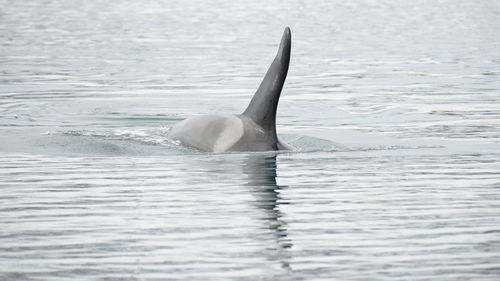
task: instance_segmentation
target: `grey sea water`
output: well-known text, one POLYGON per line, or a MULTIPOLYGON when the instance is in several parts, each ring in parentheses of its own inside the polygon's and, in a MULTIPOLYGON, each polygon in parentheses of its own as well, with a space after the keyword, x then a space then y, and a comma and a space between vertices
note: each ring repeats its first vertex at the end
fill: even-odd
POLYGON ((500 280, 500 1, 320 1, 20 1, 0 1, 0 280, 500 280), (170 127, 182 119, 199 114, 241 112, 246 106, 272 60, 285 25, 292 29, 292 60, 278 111, 278 135, 295 150, 276 153, 203 153, 178 146, 166 137, 170 127))

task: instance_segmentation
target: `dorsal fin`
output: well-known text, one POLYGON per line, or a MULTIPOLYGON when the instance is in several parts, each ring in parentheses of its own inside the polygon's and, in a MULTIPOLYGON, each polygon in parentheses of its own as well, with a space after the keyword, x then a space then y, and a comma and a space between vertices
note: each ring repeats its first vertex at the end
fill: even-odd
POLYGON ((276 130, 275 126, 276 113, 279 99, 287 74, 290 60, 291 42, 291 32, 288 26, 286 27, 283 34, 277 55, 268 70, 263 80, 243 114, 245 116, 250 118, 264 129, 271 132, 276 138, 276 130))

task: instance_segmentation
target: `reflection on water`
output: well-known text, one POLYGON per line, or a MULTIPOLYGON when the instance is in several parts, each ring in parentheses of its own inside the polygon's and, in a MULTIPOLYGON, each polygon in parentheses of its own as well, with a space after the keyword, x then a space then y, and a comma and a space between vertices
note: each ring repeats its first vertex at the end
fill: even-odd
POLYGON ((269 229, 274 233, 276 243, 276 247, 268 249, 271 251, 269 258, 271 260, 279 260, 285 269, 291 269, 290 264, 290 256, 286 249, 293 247, 292 241, 287 236, 287 223, 282 219, 282 215, 279 206, 285 202, 280 197, 280 191, 287 187, 277 185, 276 178, 277 174, 276 159, 276 155, 271 156, 257 155, 249 156, 244 166, 244 171, 248 176, 248 181, 247 185, 251 188, 255 199, 254 204, 265 212, 265 217, 264 222, 269 229))

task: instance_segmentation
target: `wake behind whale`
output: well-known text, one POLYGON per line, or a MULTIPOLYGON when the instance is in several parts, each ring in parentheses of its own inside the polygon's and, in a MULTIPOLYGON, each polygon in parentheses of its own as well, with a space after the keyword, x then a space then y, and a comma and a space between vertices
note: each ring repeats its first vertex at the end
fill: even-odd
POLYGON ((235 115, 207 115, 192 117, 180 122, 174 126, 168 136, 170 139, 178 141, 183 145, 204 151, 211 152, 242 151, 266 151, 291 149, 288 145, 278 139, 276 131, 276 113, 280 95, 287 75, 289 65, 291 48, 291 30, 286 27, 276 56, 264 77, 264 78, 245 111, 241 114, 235 115))

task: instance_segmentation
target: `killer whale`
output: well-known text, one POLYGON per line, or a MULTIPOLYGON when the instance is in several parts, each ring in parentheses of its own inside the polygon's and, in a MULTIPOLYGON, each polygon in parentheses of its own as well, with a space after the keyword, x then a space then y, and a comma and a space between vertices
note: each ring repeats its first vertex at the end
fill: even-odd
POLYGON ((291 33, 290 28, 286 27, 283 34, 276 57, 273 61, 248 106, 243 113, 235 115, 205 115, 188 118, 173 126, 168 135, 169 138, 185 146, 209 152, 250 151, 262 151, 285 150, 292 148, 278 139, 276 129, 276 113, 279 99, 288 72, 291 48, 291 33))

